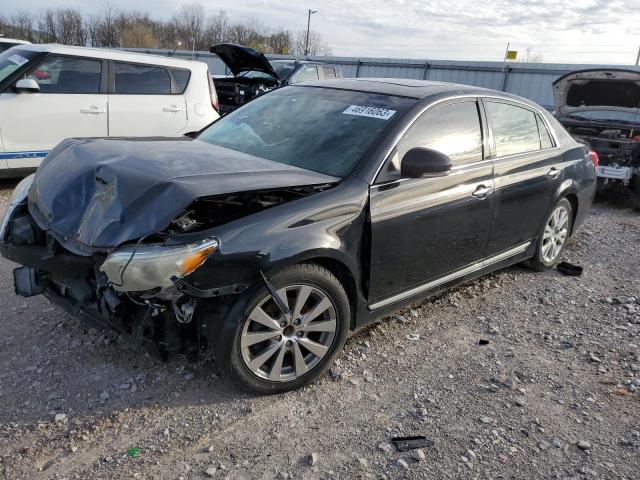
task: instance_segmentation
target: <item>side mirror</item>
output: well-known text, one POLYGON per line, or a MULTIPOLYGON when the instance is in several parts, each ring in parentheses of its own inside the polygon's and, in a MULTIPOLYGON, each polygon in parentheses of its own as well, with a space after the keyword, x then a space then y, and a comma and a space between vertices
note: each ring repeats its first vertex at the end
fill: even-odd
POLYGON ((40 88, 39 84, 36 80, 31 78, 22 79, 17 82, 14 89, 18 93, 30 93, 39 92, 40 88))
POLYGON ((419 178, 425 175, 434 175, 443 174, 451 170, 452 166, 452 161, 448 156, 438 151, 432 149, 416 147, 409 150, 404 156, 401 163, 401 172, 402 176, 413 178, 419 178))

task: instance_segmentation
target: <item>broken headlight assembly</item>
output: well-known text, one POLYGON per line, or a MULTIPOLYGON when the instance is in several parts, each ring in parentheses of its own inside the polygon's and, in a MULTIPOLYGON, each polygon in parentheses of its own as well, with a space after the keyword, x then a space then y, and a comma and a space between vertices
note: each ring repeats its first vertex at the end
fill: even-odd
POLYGON ((105 273, 114 289, 118 291, 136 292, 150 290, 157 288, 165 289, 173 285, 173 279, 187 276, 203 264, 209 256, 217 250, 219 243, 215 238, 210 238, 198 243, 178 246, 166 246, 158 245, 140 246, 136 245, 123 247, 110 254, 99 269, 105 273))
POLYGON ((30 189, 34 180, 35 174, 31 174, 18 183, 13 192, 9 200, 8 206, 3 216, 1 225, 0 226, 0 241, 5 241, 6 239, 8 226, 13 213, 19 205, 26 201, 30 189))

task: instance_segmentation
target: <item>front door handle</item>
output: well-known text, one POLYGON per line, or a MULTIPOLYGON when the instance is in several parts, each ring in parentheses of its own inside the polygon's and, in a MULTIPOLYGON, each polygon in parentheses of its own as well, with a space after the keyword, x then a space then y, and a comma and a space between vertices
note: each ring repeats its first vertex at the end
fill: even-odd
POLYGON ((88 106, 90 107, 82 108, 80 110, 82 114, 102 114, 106 113, 106 109, 96 106, 88 106))
POLYGON ((176 106, 177 105, 171 105, 168 107, 163 108, 163 111, 168 112, 180 112, 184 110, 184 108, 176 106))
POLYGON ((559 175, 560 172, 561 171, 554 167, 553 167, 549 170, 548 174, 550 177, 555 178, 559 175))
POLYGON ((490 187, 483 185, 479 185, 476 190, 472 193, 473 196, 477 198, 482 199, 486 198, 488 195, 492 193, 493 189, 490 187))

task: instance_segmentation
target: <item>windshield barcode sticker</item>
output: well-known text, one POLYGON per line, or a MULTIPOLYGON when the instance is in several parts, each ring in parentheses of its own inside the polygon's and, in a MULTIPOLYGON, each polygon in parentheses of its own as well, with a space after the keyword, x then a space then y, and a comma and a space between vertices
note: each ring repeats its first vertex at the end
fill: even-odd
POLYGON ((351 115, 361 116, 380 119, 387 120, 393 116, 397 111, 378 107, 372 107, 355 105, 351 105, 342 113, 346 114, 351 115))
POLYGON ((21 66, 28 62, 28 60, 20 55, 16 54, 14 54, 8 58, 8 60, 20 66, 21 66))

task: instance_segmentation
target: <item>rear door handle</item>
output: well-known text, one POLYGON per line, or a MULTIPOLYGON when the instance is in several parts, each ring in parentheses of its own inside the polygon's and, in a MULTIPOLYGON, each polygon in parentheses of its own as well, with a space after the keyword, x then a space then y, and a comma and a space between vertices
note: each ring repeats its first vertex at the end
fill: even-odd
POLYGON ((554 167, 553 167, 549 170, 548 174, 550 177, 555 178, 559 175, 560 171, 554 167))
POLYGON ((80 110, 82 114, 102 114, 106 113, 106 109, 96 106, 88 106, 90 107, 82 108, 80 110))
POLYGON ((184 110, 184 108, 176 106, 177 105, 170 105, 169 107, 165 107, 164 106, 163 111, 168 112, 180 112, 184 110))
POLYGON ((479 185, 476 190, 472 193, 473 196, 477 198, 482 199, 486 198, 488 195, 492 193, 493 189, 490 187, 483 185, 479 185))

